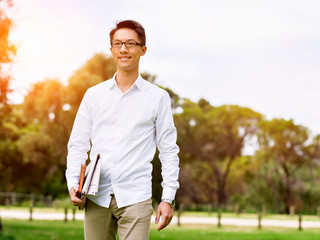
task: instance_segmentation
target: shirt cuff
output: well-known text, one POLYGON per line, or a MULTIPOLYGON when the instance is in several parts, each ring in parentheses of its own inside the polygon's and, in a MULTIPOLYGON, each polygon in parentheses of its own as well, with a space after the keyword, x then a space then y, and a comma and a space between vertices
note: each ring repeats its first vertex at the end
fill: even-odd
POLYGON ((69 192, 70 191, 72 187, 78 187, 78 185, 77 181, 69 181, 67 184, 69 192))
POLYGON ((176 192, 177 190, 173 188, 167 187, 165 189, 164 187, 162 194, 162 198, 160 199, 165 199, 174 200, 175 198, 176 192))

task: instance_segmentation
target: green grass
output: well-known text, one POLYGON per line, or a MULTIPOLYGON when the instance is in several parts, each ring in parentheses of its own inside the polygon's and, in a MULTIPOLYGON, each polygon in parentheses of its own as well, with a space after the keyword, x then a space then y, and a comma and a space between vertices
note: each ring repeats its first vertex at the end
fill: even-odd
POLYGON ((15 237, 15 240, 65 240, 74 239, 83 240, 83 221, 77 221, 64 223, 63 221, 50 221, 48 220, 44 221, 36 220, 31 222, 24 220, 14 220, 2 219, 3 227, 3 231, 7 234, 15 237))
MULTIPOLYGON (((173 225, 162 231, 158 232, 155 225, 151 225, 150 240, 233 240, 314 240, 319 238, 320 230, 316 229, 306 229, 300 232, 296 229, 274 228, 264 228, 260 230, 250 227, 238 227, 224 226, 220 229, 215 226, 205 225, 186 225, 179 227, 173 225)), ((62 221, 32 221, 3 219, 3 231, 7 234, 15 237, 15 240, 67 240, 72 239, 83 240, 83 221, 70 221, 66 223, 62 221)))
POLYGON ((266 229, 259 230, 255 228, 233 227, 223 227, 219 230, 217 227, 207 226, 198 227, 194 226, 185 226, 182 228, 172 227, 166 230, 168 231, 158 233, 151 231, 151 238, 149 239, 156 240, 164 239, 169 240, 314 240, 318 238, 320 231, 312 230, 305 231, 299 232, 297 230, 289 229, 266 229))

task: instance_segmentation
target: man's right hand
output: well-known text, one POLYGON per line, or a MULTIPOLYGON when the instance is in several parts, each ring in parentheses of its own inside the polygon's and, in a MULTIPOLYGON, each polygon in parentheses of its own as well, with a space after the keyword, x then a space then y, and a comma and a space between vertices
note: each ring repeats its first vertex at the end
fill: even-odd
POLYGON ((85 197, 81 199, 79 199, 76 195, 76 193, 78 189, 78 187, 72 187, 69 192, 72 203, 72 205, 77 206, 82 209, 84 207, 85 203, 85 197))

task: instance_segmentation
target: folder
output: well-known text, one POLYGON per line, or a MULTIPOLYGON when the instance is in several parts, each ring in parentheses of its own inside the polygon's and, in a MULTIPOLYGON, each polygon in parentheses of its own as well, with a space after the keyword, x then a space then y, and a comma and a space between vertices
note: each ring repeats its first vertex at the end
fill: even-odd
POLYGON ((81 165, 79 188, 76 194, 78 198, 82 199, 83 198, 87 196, 95 196, 98 192, 99 183, 101 168, 101 161, 100 154, 98 154, 96 158, 91 161, 88 165, 84 164, 81 165))

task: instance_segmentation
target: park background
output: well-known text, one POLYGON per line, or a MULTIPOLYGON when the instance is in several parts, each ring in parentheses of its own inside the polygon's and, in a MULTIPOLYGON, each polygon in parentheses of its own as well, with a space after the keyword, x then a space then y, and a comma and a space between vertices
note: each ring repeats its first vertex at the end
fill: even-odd
MULTIPOLYGON (((142 23, 146 30, 148 51, 141 61, 141 71, 144 78, 164 88, 170 93, 175 122, 177 129, 181 163, 180 180, 181 186, 177 193, 177 207, 183 206, 184 210, 285 214, 294 213, 316 215, 319 210, 320 191, 319 187, 320 177, 320 113, 318 105, 320 101, 320 60, 320 3, 316 1, 229 1, 113 1, 81 1, 0 0, 0 7, 0 178, 0 204, 10 206, 41 206, 57 204, 65 205, 68 197, 64 175, 67 151, 66 146, 76 112, 86 89, 112 77, 116 68, 110 56, 108 34, 118 20, 134 19, 142 23)), ((153 200, 155 204, 160 201, 161 191, 160 163, 156 155, 153 164, 153 200)))

